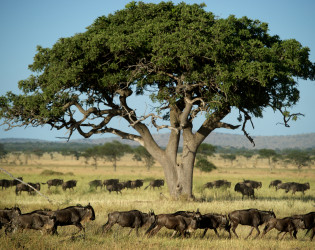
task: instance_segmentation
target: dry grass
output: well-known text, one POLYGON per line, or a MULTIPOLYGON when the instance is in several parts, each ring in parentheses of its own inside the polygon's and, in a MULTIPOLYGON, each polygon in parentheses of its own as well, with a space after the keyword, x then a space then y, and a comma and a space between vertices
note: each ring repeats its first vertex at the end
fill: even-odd
MULTIPOLYGON (((110 194, 103 190, 90 190, 88 182, 94 179, 118 178, 121 180, 136 179, 140 178, 145 180, 145 186, 153 178, 163 178, 163 172, 160 166, 156 165, 149 172, 143 165, 137 164, 127 157, 119 162, 116 173, 109 163, 102 164, 96 169, 91 166, 85 166, 85 162, 59 156, 52 160, 46 155, 41 159, 31 159, 28 165, 15 166, 3 164, 0 166, 16 176, 23 176, 26 182, 44 182, 53 178, 74 179, 78 180, 78 185, 74 191, 64 191, 60 188, 48 190, 47 186, 43 185, 41 191, 55 202, 51 204, 39 195, 31 196, 24 193, 20 196, 16 196, 13 188, 1 191, 0 208, 18 205, 24 213, 37 209, 44 208, 56 209, 80 203, 85 206, 89 201, 96 211, 96 221, 86 223, 86 236, 78 235, 72 238, 72 233, 76 232, 77 228, 70 226, 58 229, 60 236, 42 235, 36 231, 27 231, 23 233, 5 236, 3 230, 0 233, 0 249, 18 249, 22 248, 43 249, 123 249, 166 249, 306 249, 313 249, 314 245, 302 232, 298 232, 298 240, 292 240, 287 237, 282 241, 276 241, 276 231, 269 232, 264 239, 244 240, 250 228, 245 226, 238 226, 237 231, 241 238, 228 239, 228 234, 222 231, 220 239, 216 237, 213 231, 207 233, 205 238, 201 239, 201 230, 196 231, 189 239, 170 239, 171 231, 164 229, 152 238, 141 237, 137 238, 134 233, 127 235, 129 229, 115 226, 105 235, 101 234, 100 228, 107 220, 107 214, 116 210, 120 211, 136 209, 146 212, 152 209, 157 213, 170 213, 179 210, 194 210, 198 208, 203 213, 212 212, 227 213, 236 209, 255 208, 266 210, 273 209, 278 217, 282 217, 314 211, 315 197, 315 174, 314 167, 298 171, 291 167, 287 168, 279 167, 270 172, 269 166, 261 164, 255 168, 240 158, 233 168, 222 160, 217 159, 216 165, 220 167, 215 171, 206 174, 196 170, 194 174, 194 193, 199 202, 174 201, 169 197, 166 186, 159 190, 124 190, 122 195, 114 193, 110 194), (282 191, 277 192, 267 187, 272 179, 281 179, 285 181, 310 182, 311 189, 303 196, 300 192, 293 196, 282 191), (236 183, 244 178, 262 181, 263 187, 255 193, 259 197, 255 200, 241 199, 241 195, 234 192, 233 187, 236 183), (205 190, 202 188, 203 184, 214 179, 226 179, 232 182, 232 189, 205 190), (41 175, 45 171, 58 171, 63 175, 41 175)), ((1 173, 0 179, 8 177, 1 173)))

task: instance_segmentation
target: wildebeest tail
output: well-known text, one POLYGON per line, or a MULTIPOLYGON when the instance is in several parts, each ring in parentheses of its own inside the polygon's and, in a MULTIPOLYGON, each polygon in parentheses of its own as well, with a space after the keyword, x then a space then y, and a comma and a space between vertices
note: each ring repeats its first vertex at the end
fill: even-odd
POLYGON ((145 190, 152 184, 150 184, 143 189, 145 190))

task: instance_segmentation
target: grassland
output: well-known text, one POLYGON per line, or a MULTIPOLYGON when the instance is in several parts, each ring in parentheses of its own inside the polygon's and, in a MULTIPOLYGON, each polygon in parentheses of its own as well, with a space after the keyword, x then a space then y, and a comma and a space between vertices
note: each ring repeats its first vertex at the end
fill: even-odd
MULTIPOLYGON (((273 230, 263 238, 243 240, 251 228, 240 225, 237 229, 240 239, 234 237, 230 240, 226 232, 220 231, 221 238, 217 238, 212 230, 207 232, 206 238, 201 239, 202 231, 198 230, 190 238, 184 239, 178 238, 170 239, 171 231, 163 228, 154 238, 136 237, 134 232, 128 236, 129 229, 115 226, 105 236, 100 230, 102 225, 106 223, 108 212, 136 209, 146 212, 153 208, 156 214, 163 213, 170 213, 180 210, 194 210, 198 208, 202 213, 215 212, 224 214, 237 209, 256 208, 264 210, 273 209, 278 218, 315 211, 315 170, 314 166, 299 171, 291 167, 278 166, 270 172, 267 162, 259 162, 254 169, 252 162, 246 162, 239 158, 232 168, 227 162, 217 160, 216 164, 220 168, 210 173, 203 173, 197 170, 194 174, 194 192, 197 201, 191 202, 170 199, 166 186, 159 190, 142 189, 138 190, 123 190, 122 195, 114 193, 110 194, 104 190, 95 190, 89 188, 88 182, 94 179, 118 178, 122 181, 132 179, 143 179, 146 186, 150 180, 157 178, 163 178, 163 172, 160 166, 156 165, 149 171, 143 166, 134 162, 128 157, 119 162, 116 173, 110 163, 101 164, 97 168, 88 166, 83 162, 59 156, 51 160, 48 156, 39 159, 32 159, 25 165, 16 166, 3 164, 0 166, 16 176, 22 176, 26 182, 45 182, 49 179, 56 178, 62 178, 66 180, 74 179, 78 180, 78 185, 74 191, 64 191, 59 187, 48 190, 47 185, 42 185, 41 192, 54 202, 50 203, 40 195, 29 196, 26 192, 19 196, 15 196, 14 187, 0 192, 0 208, 19 206, 23 213, 42 208, 56 209, 78 204, 86 205, 90 202, 96 212, 96 220, 85 224, 86 230, 85 238, 82 234, 73 235, 78 229, 73 226, 58 228, 60 236, 42 235, 37 231, 26 231, 22 233, 7 236, 0 230, 0 249, 111 249, 315 249, 315 243, 309 241, 309 236, 304 237, 305 232, 298 232, 298 240, 291 240, 287 235, 283 241, 276 240, 277 231, 273 230), (300 192, 294 195, 268 188, 270 181, 275 179, 280 179, 284 181, 309 182, 311 187, 304 196, 300 192), (257 200, 241 199, 241 195, 233 190, 235 184, 244 178, 262 181, 263 187, 256 192, 257 200), (232 187, 228 189, 204 190, 202 186, 205 182, 223 178, 232 182, 232 187), (44 175, 55 170, 56 175, 44 175), (58 171, 62 175, 57 175, 58 171)), ((0 179, 9 177, 1 172, 0 179)), ((140 232, 144 234, 144 229, 140 232)))

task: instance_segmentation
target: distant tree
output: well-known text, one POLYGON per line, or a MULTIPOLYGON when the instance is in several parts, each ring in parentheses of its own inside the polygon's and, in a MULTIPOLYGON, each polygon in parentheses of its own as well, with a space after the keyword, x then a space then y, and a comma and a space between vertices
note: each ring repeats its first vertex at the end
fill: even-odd
POLYGON ((307 166, 308 166, 311 161, 311 157, 310 156, 307 152, 303 151, 296 150, 292 150, 292 151, 285 155, 284 157, 290 162, 295 165, 296 165, 299 170, 301 170, 302 167, 307 166))
POLYGON ((89 159, 91 159, 93 160, 93 164, 96 169, 97 169, 98 160, 99 160, 104 157, 103 156, 101 152, 102 152, 101 147, 103 147, 98 145, 87 149, 82 153, 82 158, 83 156, 86 160, 87 163, 89 159))
POLYGON ((223 154, 219 155, 225 160, 229 160, 231 164, 231 167, 233 167, 233 163, 236 159, 236 155, 234 154, 223 154))
POLYGON ((0 143, 0 160, 1 162, 3 158, 4 159, 6 156, 8 152, 5 150, 4 145, 0 143))
POLYGON ((273 158, 275 162, 277 160, 276 155, 277 157, 277 152, 275 150, 271 149, 262 149, 258 151, 260 159, 261 158, 267 158, 268 160, 269 167, 271 172, 273 168, 273 164, 272 166, 271 161, 273 158))
POLYGON ((208 161, 206 158, 198 158, 195 167, 199 169, 203 172, 210 172, 215 169, 217 168, 213 163, 208 161))
POLYGON ((125 144, 123 144, 117 141, 112 141, 114 142, 106 143, 102 146, 100 146, 99 150, 99 154, 103 157, 104 157, 109 161, 113 163, 114 171, 116 171, 117 165, 117 161, 119 161, 121 157, 125 155, 127 153, 131 153, 132 151, 131 147, 129 145, 125 144))
POLYGON ((216 146, 210 145, 212 144, 202 143, 199 147, 197 151, 197 153, 205 156, 210 156, 214 155, 214 154, 216 151, 216 146))
POLYGON ((134 152, 133 160, 134 159, 138 161, 140 160, 141 161, 143 160, 148 170, 154 165, 155 161, 151 154, 144 148, 146 147, 140 146, 136 148, 135 148, 133 152, 134 152))

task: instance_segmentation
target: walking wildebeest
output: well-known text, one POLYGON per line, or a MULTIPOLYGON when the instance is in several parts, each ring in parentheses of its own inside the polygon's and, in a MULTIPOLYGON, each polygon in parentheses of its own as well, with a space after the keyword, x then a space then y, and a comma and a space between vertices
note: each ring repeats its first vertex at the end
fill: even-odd
POLYGON ((262 187, 262 182, 252 181, 254 180, 243 180, 243 183, 248 184, 252 187, 252 188, 257 189, 262 187))
POLYGON ((62 188, 65 192, 67 190, 65 189, 70 189, 75 190, 72 188, 76 187, 77 181, 78 180, 70 180, 65 182, 62 184, 62 188))
POLYGON ((281 237, 281 241, 282 240, 286 233, 289 232, 291 237, 292 238, 296 238, 297 230, 300 228, 304 229, 305 228, 303 219, 300 218, 286 217, 281 219, 273 218, 272 218, 267 222, 265 227, 263 231, 262 237, 268 232, 274 228, 276 228, 279 232, 277 235, 277 239, 282 232, 284 232, 283 236, 281 237), (292 236, 292 232, 294 232, 293 234, 292 236))
POLYGON ((42 183, 42 184, 46 184, 48 185, 48 189, 50 189, 51 186, 55 186, 56 187, 62 185, 64 183, 63 179, 50 179, 52 180, 48 180, 46 183, 42 183))
POLYGON ((90 204, 90 203, 86 206, 79 205, 75 206, 71 206, 61 209, 53 211, 48 211, 44 210, 40 211, 36 211, 36 213, 38 213, 48 215, 55 215, 56 217, 56 222, 54 227, 52 231, 54 235, 55 234, 58 234, 57 229, 58 226, 64 226, 73 225, 79 228, 79 233, 82 229, 85 233, 85 228, 83 227, 81 223, 87 221, 91 220, 95 220, 95 213, 93 208, 90 204))
POLYGON ((285 189, 285 192, 288 193, 290 189, 290 187, 293 182, 288 182, 284 183, 281 183, 277 185, 277 189, 285 189))
POLYGON ((122 227, 130 227, 131 229, 128 234, 129 236, 134 227, 136 230, 136 235, 139 236, 138 229, 148 223, 152 224, 155 220, 155 215, 153 211, 151 211, 148 213, 142 213, 141 211, 137 210, 132 210, 130 211, 121 211, 123 212, 116 211, 108 214, 108 219, 107 223, 103 225, 103 233, 106 233, 114 224, 118 224, 122 227))
POLYGON ((240 182, 235 185, 234 191, 239 192, 242 194, 242 201, 245 195, 249 197, 250 198, 255 199, 254 190, 254 188, 253 188, 247 184, 242 182, 240 182))
POLYGON ((230 230, 231 226, 228 219, 226 215, 219 214, 213 213, 208 213, 203 215, 202 214, 198 227, 200 229, 204 229, 204 231, 202 237, 204 237, 205 236, 208 229, 213 229, 216 235, 219 237, 219 235, 217 231, 218 228, 222 228, 229 233, 229 238, 231 238, 231 235, 230 230))
POLYGON ((118 184, 119 183, 119 179, 106 179, 108 180, 104 180, 103 183, 104 186, 118 184))
POLYGON ((17 195, 21 194, 22 191, 25 191, 29 193, 30 194, 35 194, 34 187, 37 190, 39 191, 40 189, 40 184, 38 183, 29 183, 31 182, 27 183, 29 185, 23 184, 25 183, 20 183, 16 185, 16 189, 15 191, 16 195, 17 195), (33 188, 31 188, 32 186, 33 188))
POLYGON ((280 180, 274 180, 270 182, 269 187, 270 188, 271 187, 275 187, 276 188, 276 192, 278 188, 276 187, 283 182, 280 180))
POLYGON ((4 187, 6 190, 7 188, 12 186, 12 184, 11 180, 3 179, 0 180, 0 186, 2 187, 2 191, 4 187))
POLYGON ((100 187, 102 190, 103 184, 101 180, 92 180, 94 181, 90 181, 89 184, 90 188, 96 188, 97 190, 97 187, 100 187))
POLYGON ((12 186, 16 186, 17 184, 21 183, 19 180, 23 181, 23 177, 17 177, 16 179, 12 180, 12 186))
POLYGON ((47 233, 52 231, 55 226, 56 220, 56 216, 54 215, 46 215, 35 213, 29 213, 25 214, 22 214, 17 216, 13 218, 10 224, 6 231, 11 231, 16 232, 14 231, 19 230, 23 231, 25 229, 29 229, 40 230, 43 234, 43 231, 47 233))
MULTIPOLYGON (((201 213, 197 212, 193 214, 193 215, 188 217, 184 215, 165 214, 161 214, 157 215, 155 220, 146 232, 146 233, 149 237, 154 235, 163 227, 174 230, 178 232, 182 235, 183 239, 186 235, 186 232, 189 232, 197 229, 198 227, 198 222, 201 217, 201 213)), ((171 237, 173 237, 174 236, 176 232, 174 232, 171 237)))
POLYGON ((14 208, 10 208, 0 209, 0 229, 1 229, 3 225, 7 226, 13 218, 21 214, 21 210, 17 207, 12 207, 14 208))
POLYGON ((315 234, 315 212, 310 212, 310 213, 299 215, 294 215, 291 217, 296 218, 300 218, 302 219, 304 223, 305 229, 307 229, 306 235, 309 231, 313 230, 312 231, 312 233, 310 239, 312 241, 315 234))
POLYGON ((214 180, 216 181, 209 182, 204 185, 204 188, 210 188, 208 189, 215 188, 225 187, 229 187, 231 186, 231 182, 229 182, 226 180, 214 180))
POLYGON ((160 188, 162 186, 164 186, 164 180, 162 179, 158 179, 150 181, 149 185, 144 188, 145 191, 148 187, 155 189, 155 187, 160 188))
POLYGON ((127 189, 131 188, 131 180, 129 180, 127 181, 121 182, 121 183, 123 186, 123 188, 127 188, 127 189))
POLYGON ((131 181, 131 189, 137 188, 136 189, 141 187, 142 185, 143 187, 143 180, 140 180, 138 179, 134 181, 131 181))
POLYGON ((122 194, 121 190, 125 187, 124 186, 122 183, 116 183, 118 184, 114 184, 106 185, 106 188, 109 192, 110 194, 112 191, 116 191, 117 195, 119 191, 120 194, 122 194))
POLYGON ((252 227, 250 232, 246 238, 244 239, 247 239, 252 233, 254 228, 256 228, 257 232, 257 234, 255 238, 260 234, 259 228, 258 227, 263 224, 267 222, 272 218, 276 218, 276 217, 273 211, 264 211, 256 209, 247 209, 245 210, 236 210, 228 214, 228 217, 231 223, 232 230, 236 237, 238 238, 236 231, 235 231, 238 225, 238 224, 251 226, 252 227))
POLYGON ((305 193, 304 192, 309 189, 310 189, 310 184, 308 183, 294 183, 293 181, 289 187, 289 191, 292 190, 292 194, 295 194, 295 192, 302 192, 304 196, 305 193))

